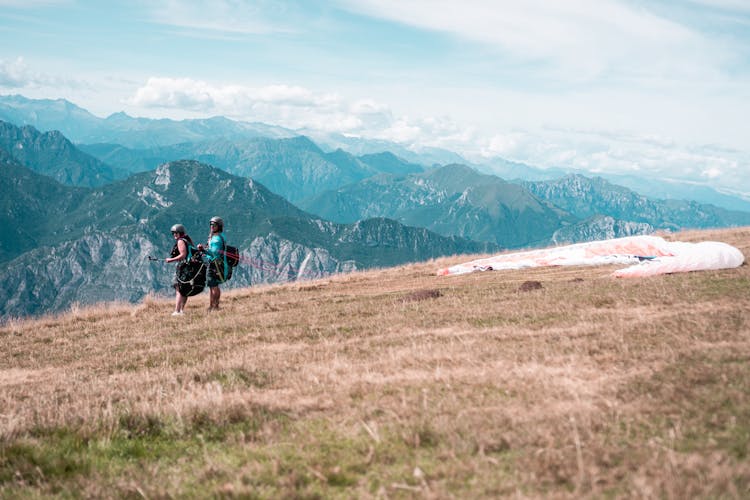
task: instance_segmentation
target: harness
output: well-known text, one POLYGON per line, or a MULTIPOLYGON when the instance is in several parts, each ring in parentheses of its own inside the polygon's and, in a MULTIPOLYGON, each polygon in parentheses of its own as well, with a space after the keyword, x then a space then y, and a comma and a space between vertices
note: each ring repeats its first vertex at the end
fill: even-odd
MULTIPOLYGON (((201 261, 191 261, 191 263, 198 264, 200 265, 189 279, 181 279, 186 277, 179 275, 184 273, 178 273, 176 278, 177 282, 181 285, 190 285, 191 287, 195 287, 197 282, 200 287, 201 291, 205 285, 205 264, 201 261)), ((186 263, 187 265, 182 268, 181 271, 186 271, 185 275, 190 268, 190 263, 186 263)))
POLYGON ((186 259, 180 261, 177 266, 176 273, 176 279, 180 294, 186 297, 199 294, 204 288, 206 279, 206 266, 189 237, 179 237, 172 250, 172 258, 179 255, 178 241, 182 240, 185 241, 188 253, 186 259))
POLYGON ((176 257, 180 254, 178 244, 181 240, 185 242, 187 249, 187 257, 181 263, 191 260, 193 255, 193 250, 196 249, 190 237, 186 235, 179 238, 175 243, 172 249, 170 256, 172 257, 176 257))
POLYGON ((219 258, 218 256, 212 258, 209 263, 221 282, 223 283, 227 281, 231 275, 231 267, 227 264, 226 249, 226 242, 224 237, 222 233, 218 233, 216 236, 220 237, 221 243, 221 249, 219 252, 222 258, 222 266, 218 264, 219 258), (230 269, 230 273, 226 273, 226 269, 230 269))

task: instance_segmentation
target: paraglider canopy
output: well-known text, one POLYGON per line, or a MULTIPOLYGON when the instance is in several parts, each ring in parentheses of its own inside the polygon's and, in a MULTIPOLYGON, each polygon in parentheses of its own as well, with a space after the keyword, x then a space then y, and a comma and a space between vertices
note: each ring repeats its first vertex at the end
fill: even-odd
POLYGON ((583 265, 618 264, 630 264, 630 266, 613 272, 614 277, 638 277, 680 272, 740 267, 744 261, 744 256, 739 249, 725 243, 712 241, 696 243, 678 242, 669 242, 658 236, 643 235, 609 240, 589 242, 530 251, 502 254, 487 258, 475 260, 438 270, 437 275, 455 275, 478 271, 520 269, 531 267, 583 265))

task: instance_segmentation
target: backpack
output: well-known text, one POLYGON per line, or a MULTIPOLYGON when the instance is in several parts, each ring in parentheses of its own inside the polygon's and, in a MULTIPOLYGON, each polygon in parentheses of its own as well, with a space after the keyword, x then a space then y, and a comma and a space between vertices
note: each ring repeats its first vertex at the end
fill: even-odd
MULTIPOLYGON (((230 280, 232 276, 234 267, 236 267, 239 263, 239 248, 227 244, 222 233, 221 237, 224 250, 222 252, 224 257, 223 261, 227 263, 227 268, 223 270, 224 282, 230 280)), ((218 258, 216 264, 218 267, 218 258)), ((222 263, 222 268, 224 267, 222 263)))
POLYGON ((239 263, 240 259, 239 251, 238 247, 227 245, 224 247, 226 248, 225 253, 228 265, 232 268, 236 267, 239 263))

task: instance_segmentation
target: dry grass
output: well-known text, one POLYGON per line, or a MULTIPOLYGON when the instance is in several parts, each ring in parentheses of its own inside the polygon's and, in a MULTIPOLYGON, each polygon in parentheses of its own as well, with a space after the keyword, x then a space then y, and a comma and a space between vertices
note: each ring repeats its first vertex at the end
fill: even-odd
MULTIPOLYGON (((324 280, 224 291, 222 312, 207 313, 207 295, 189 299, 186 318, 172 319, 170 300, 152 297, 135 306, 118 304, 78 309, 60 316, 7 323, 0 332, 0 496, 291 497, 667 497, 750 497, 750 267, 628 280, 610 278, 611 268, 556 268, 437 277, 436 269, 469 259, 464 256, 395 268, 337 276, 324 280)), ((750 256, 750 228, 682 233, 673 239, 726 241, 750 256)))

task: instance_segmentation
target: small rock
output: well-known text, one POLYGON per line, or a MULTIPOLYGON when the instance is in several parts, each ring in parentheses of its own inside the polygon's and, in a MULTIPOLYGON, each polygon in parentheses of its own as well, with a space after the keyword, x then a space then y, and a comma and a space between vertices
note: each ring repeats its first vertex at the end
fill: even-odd
POLYGON ((538 290, 543 288, 542 283, 538 281, 525 281, 519 286, 518 291, 521 292, 526 292, 534 290, 538 290))
POLYGON ((419 290, 412 292, 404 297, 403 301, 408 302, 419 301, 437 298, 442 296, 442 291, 435 289, 426 289, 424 290, 419 290))

